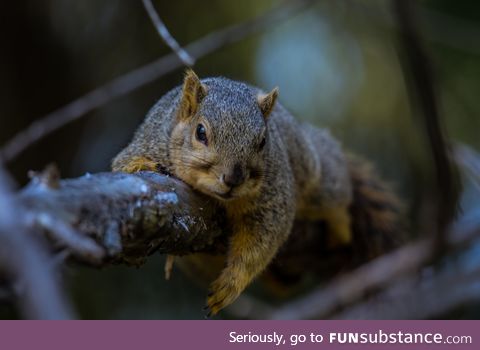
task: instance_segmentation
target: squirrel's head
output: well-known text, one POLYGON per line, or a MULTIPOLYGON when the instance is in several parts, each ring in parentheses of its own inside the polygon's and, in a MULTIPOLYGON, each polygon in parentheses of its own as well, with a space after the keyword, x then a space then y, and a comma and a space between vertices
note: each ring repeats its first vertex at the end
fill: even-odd
POLYGON ((211 78, 200 81, 194 72, 190 70, 186 73, 182 89, 176 117, 170 140, 169 150, 175 175, 201 192, 221 200, 228 200, 256 194, 266 175, 265 155, 269 148, 268 127, 268 117, 274 106, 278 93, 276 88, 267 94, 262 94, 242 83, 222 78, 211 78))

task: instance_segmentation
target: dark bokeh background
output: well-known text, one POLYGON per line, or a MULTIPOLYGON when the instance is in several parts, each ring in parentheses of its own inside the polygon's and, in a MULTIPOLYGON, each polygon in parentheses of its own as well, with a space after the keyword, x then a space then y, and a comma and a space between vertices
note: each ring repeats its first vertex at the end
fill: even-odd
MULTIPOLYGON (((221 75, 255 84, 265 89, 280 86, 280 101, 299 118, 330 129, 348 148, 375 161, 381 173, 395 184, 409 207, 413 231, 422 212, 422 190, 431 180, 432 170, 424 132, 411 115, 406 85, 396 51, 396 28, 388 1, 337 1, 322 1, 291 19, 278 24, 262 33, 220 50, 198 61, 195 70, 201 77, 221 75)), ((111 79, 169 52, 152 25, 140 1, 100 0, 26 0, 0 2, 0 145, 37 119, 111 79)), ((433 62, 444 123, 451 138, 479 149, 480 111, 480 3, 476 1, 418 1, 422 34, 433 62)), ((113 101, 37 143, 8 165, 20 185, 27 183, 27 170, 41 169, 49 162, 57 163, 64 177, 76 177, 85 173, 109 170, 109 161, 127 142, 149 108, 162 94, 181 82, 183 72, 178 70, 124 97, 113 101)), ((155 256, 140 270, 116 267, 98 271, 88 268, 72 268, 66 278, 76 301, 77 310, 83 318, 201 318, 204 293, 175 270, 171 282, 163 280, 163 257, 155 256)), ((153 2, 171 32, 182 45, 213 31, 261 13, 277 3, 268 0, 228 1, 206 1, 179 0, 153 2)), ((467 184, 463 205, 465 211, 478 206, 478 193, 467 184)), ((14 316, 8 307, 0 306, 0 314, 14 316)))

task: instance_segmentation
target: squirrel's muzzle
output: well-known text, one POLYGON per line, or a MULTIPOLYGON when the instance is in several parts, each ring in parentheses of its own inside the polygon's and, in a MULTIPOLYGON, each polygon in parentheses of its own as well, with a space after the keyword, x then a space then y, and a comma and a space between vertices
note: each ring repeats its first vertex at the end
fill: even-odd
POLYGON ((223 175, 222 178, 223 182, 229 187, 233 188, 238 186, 244 183, 246 178, 246 176, 245 172, 242 167, 238 162, 229 173, 223 175))

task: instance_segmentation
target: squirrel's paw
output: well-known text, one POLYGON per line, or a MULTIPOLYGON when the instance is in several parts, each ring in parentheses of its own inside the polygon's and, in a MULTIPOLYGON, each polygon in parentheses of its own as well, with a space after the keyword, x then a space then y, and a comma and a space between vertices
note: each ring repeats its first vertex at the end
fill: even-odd
POLYGON ((237 279, 230 277, 226 277, 223 273, 218 279, 213 282, 210 288, 210 293, 208 294, 207 301, 208 317, 216 314, 222 309, 232 303, 241 293, 241 289, 236 285, 235 280, 237 279))

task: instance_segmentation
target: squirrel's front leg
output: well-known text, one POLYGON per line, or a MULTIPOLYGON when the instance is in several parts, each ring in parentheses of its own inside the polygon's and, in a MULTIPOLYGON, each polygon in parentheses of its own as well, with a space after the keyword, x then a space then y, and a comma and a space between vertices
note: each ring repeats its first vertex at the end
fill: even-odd
POLYGON ((289 225, 272 227, 262 227, 261 223, 250 225, 247 221, 234 226, 234 229, 226 259, 226 265, 217 279, 211 284, 207 302, 207 306, 212 316, 225 307, 233 302, 253 280, 258 275, 266 268, 287 236, 290 231, 289 225))

